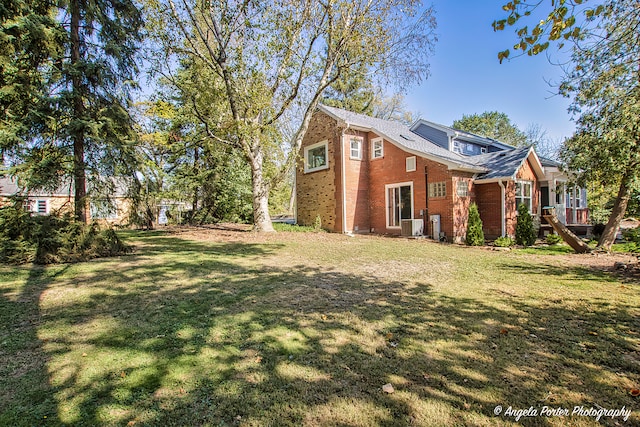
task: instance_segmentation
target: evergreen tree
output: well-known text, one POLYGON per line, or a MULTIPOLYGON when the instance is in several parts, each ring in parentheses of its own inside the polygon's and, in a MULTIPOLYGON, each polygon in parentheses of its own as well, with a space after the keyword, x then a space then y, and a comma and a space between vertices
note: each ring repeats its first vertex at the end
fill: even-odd
POLYGON ((517 244, 525 246, 530 246, 534 244, 536 240, 536 236, 535 229, 531 215, 526 204, 520 204, 517 210, 518 214, 517 219, 515 240, 517 244))
MULTIPOLYGON (((37 3, 32 0, 14 14, 25 23, 20 36, 28 42, 13 42, 13 38, 2 37, 0 41, 5 46, 13 45, 13 51, 2 55, 2 93, 11 96, 0 96, 0 105, 5 115, 0 138, 4 155, 8 156, 14 166, 13 172, 21 176, 23 184, 30 189, 55 188, 66 178, 72 178, 74 183, 75 218, 86 223, 88 214, 87 177, 95 190, 101 188, 99 177, 132 172, 135 157, 133 148, 134 134, 128 110, 131 81, 137 70, 135 56, 141 37, 140 28, 142 24, 141 14, 132 0, 71 0, 53 6, 49 3, 37 3), (10 95, 18 90, 22 91, 20 96, 10 95)), ((4 35, 11 30, 11 26, 3 27, 4 35)), ((113 188, 113 182, 108 180, 103 184, 113 188)))
POLYGON ((478 208, 476 204, 472 203, 469 207, 467 228, 466 235, 466 244, 472 246, 479 246, 484 245, 485 240, 483 230, 483 224, 479 214, 478 208))
POLYGON ((374 111, 374 102, 377 96, 377 92, 365 67, 362 65, 354 70, 346 70, 341 77, 332 83, 323 94, 322 103, 329 106, 340 108, 350 111, 367 115, 371 115, 374 111))

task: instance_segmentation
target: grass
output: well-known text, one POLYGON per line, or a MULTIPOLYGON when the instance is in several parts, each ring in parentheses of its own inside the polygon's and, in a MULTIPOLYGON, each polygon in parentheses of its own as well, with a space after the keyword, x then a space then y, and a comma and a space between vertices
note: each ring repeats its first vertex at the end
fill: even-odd
POLYGON ((278 223, 274 222, 273 225, 274 229, 279 232, 302 232, 307 233, 312 232, 310 233, 317 232, 325 232, 325 230, 316 228, 309 226, 303 226, 295 224, 282 223, 278 223))
POLYGON ((516 425, 514 418, 493 415, 495 405, 514 408, 575 407, 629 408, 634 411, 628 421, 582 417, 520 418, 521 425, 640 425, 640 401, 628 391, 640 387, 640 286, 571 261, 584 258, 515 251, 505 253, 413 240, 317 234, 281 233, 265 236, 239 232, 213 233, 210 240, 196 234, 130 233, 127 240, 137 246, 136 254, 72 265, 0 267, 0 425, 194 425, 231 426, 516 425), (396 389, 391 395, 381 390, 388 382, 396 389))

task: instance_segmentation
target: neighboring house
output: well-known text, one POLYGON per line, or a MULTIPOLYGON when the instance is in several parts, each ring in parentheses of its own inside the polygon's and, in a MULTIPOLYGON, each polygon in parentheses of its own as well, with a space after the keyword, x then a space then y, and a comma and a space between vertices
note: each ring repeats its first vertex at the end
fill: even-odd
MULTIPOLYGON (((47 215, 52 212, 73 211, 74 197, 74 189, 71 183, 63 184, 53 192, 26 192, 13 177, 0 177, 0 205, 6 204, 9 197, 19 195, 25 197, 25 209, 35 215, 47 215)), ((104 221, 111 224, 127 224, 130 206, 130 202, 122 185, 115 185, 116 189, 114 195, 108 198, 94 198, 90 200, 89 212, 91 220, 104 221)))
POLYGON ((313 225, 319 217, 323 228, 335 232, 427 235, 437 239, 460 242, 465 239, 469 206, 473 201, 478 205, 486 237, 490 239, 515 233, 517 205, 525 203, 533 215, 540 217, 542 206, 555 205, 563 222, 586 222, 588 215, 582 191, 571 194, 570 203, 565 196, 567 178, 559 169, 559 164, 546 159, 540 159, 533 148, 515 148, 498 141, 422 120, 409 127, 396 122, 378 119, 336 108, 321 105, 314 114, 301 147, 300 160, 296 169, 297 222, 302 225, 313 225))

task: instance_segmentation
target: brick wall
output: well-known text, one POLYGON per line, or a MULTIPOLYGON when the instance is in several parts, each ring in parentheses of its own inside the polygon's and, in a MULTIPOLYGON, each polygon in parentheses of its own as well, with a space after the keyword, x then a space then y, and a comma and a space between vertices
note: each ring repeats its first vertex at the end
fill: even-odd
MULTIPOLYGON (((486 239, 494 239, 501 236, 502 232, 501 215, 501 189, 498 183, 489 183, 487 184, 475 184, 477 197, 477 201, 486 239)), ((504 181, 505 191, 505 222, 506 234, 509 236, 514 236, 517 222, 517 215, 515 194, 516 186, 515 181, 504 181)), ((521 180, 532 181, 532 211, 535 215, 539 210, 540 193, 540 185, 528 159, 516 175, 516 179, 521 180)))
POLYGON ((474 184, 476 197, 476 202, 478 206, 481 219, 483 223, 483 229, 486 239, 494 239, 501 236, 502 232, 501 213, 502 215, 501 204, 501 188, 498 183, 488 183, 486 184, 474 184))
POLYGON ((463 243, 466 239, 466 232, 468 221, 468 210, 471 203, 476 201, 475 188, 473 184, 473 173, 455 172, 452 177, 453 208, 453 227, 452 234, 454 243, 463 243), (458 195, 458 185, 467 189, 467 196, 458 195))
MULTIPOLYGON (((459 178, 470 182, 471 175, 450 171, 447 166, 416 155, 416 170, 412 172, 406 172, 406 158, 413 156, 385 140, 384 145, 384 157, 370 160, 370 197, 371 227, 373 232, 379 233, 400 234, 400 229, 387 227, 386 184, 411 183, 413 187, 414 204, 413 209, 413 218, 423 220, 425 234, 432 235, 433 231, 429 219, 429 215, 440 215, 441 224, 440 229, 451 242, 462 228, 466 234, 466 211, 469 201, 473 199, 473 191, 465 198, 464 217, 459 223, 454 217, 453 207, 456 196, 456 183, 459 178), (446 186, 446 195, 442 197, 428 198, 428 190, 427 181, 431 182, 444 182, 446 186)), ((369 139, 377 137, 372 134, 369 139)))
MULTIPOLYGON (((352 232, 369 232, 370 228, 369 193, 369 176, 370 138, 369 133, 347 129, 342 137, 343 143, 346 189, 346 216, 345 220, 346 230, 352 232), (351 158, 351 140, 354 138, 361 140, 361 158, 357 159, 351 158)), ((342 217, 342 210, 337 214, 342 217)), ((339 180, 337 185, 341 185, 339 180)))
POLYGON ((316 113, 312 118, 308 130, 302 143, 296 169, 297 222, 301 225, 313 226, 317 216, 321 217, 322 227, 330 231, 342 232, 342 225, 338 216, 341 209, 339 193, 340 165, 339 148, 339 139, 340 131, 337 127, 335 120, 322 113, 316 113), (328 140, 328 169, 308 173, 304 173, 304 147, 328 140))

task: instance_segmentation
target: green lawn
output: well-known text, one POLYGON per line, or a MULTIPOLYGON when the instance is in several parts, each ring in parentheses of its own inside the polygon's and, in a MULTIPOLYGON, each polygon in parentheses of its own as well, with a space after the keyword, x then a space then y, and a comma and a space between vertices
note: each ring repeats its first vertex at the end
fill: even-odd
POLYGON ((374 237, 352 237, 323 233, 279 233, 265 237, 246 232, 192 232, 184 233, 128 233, 127 241, 137 246, 133 255, 72 265, 0 267, 0 425, 133 425, 290 426, 461 425, 465 426, 516 425, 514 417, 493 415, 496 405, 521 409, 589 407, 634 410, 629 420, 573 416, 520 418, 521 425, 640 425, 640 398, 629 393, 640 386, 640 285, 586 266, 587 255, 490 251, 414 240, 374 237), (390 382, 396 391, 387 395, 381 387, 390 382))

